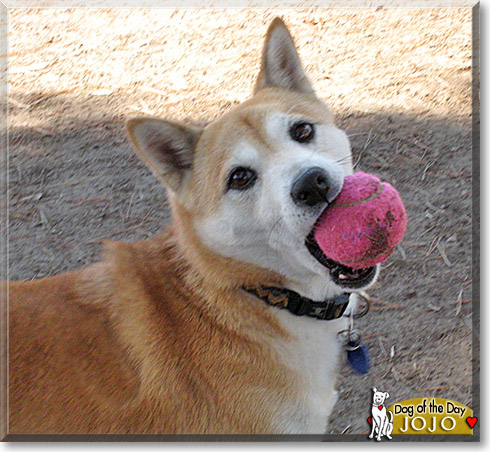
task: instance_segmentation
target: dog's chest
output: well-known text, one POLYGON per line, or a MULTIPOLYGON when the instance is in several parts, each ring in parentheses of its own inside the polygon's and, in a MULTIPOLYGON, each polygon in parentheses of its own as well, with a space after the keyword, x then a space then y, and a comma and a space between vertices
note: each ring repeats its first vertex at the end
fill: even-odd
POLYGON ((277 315, 283 327, 292 339, 273 345, 282 363, 294 372, 297 377, 296 382, 298 386, 298 396, 287 402, 278 413, 276 421, 285 433, 324 433, 326 429, 328 418, 336 401, 337 396, 334 387, 339 365, 341 347, 338 337, 338 332, 345 328, 347 322, 344 318, 328 321, 323 321, 306 317, 296 317, 287 312, 279 311, 277 315))
POLYGON ((372 409, 372 412, 373 416, 378 418, 382 418, 386 417, 386 408, 382 405, 374 405, 372 409))

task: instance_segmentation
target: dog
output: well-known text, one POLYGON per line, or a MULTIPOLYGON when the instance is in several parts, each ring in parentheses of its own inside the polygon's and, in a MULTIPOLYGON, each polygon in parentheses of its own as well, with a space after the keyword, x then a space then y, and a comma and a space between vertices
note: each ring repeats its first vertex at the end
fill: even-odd
POLYGON ((389 398, 389 393, 377 391, 377 389, 373 387, 373 403, 371 411, 372 415, 372 428, 369 437, 371 440, 376 434, 376 440, 381 442, 381 437, 384 436, 391 440, 392 439, 391 435, 393 430, 393 415, 390 411, 390 418, 384 404, 386 399, 389 398))
POLYGON ((252 97, 203 128, 151 117, 130 118, 126 130, 136 153, 166 187, 173 220, 161 234, 150 240, 135 243, 105 242, 101 262, 73 272, 30 282, 9 283, 9 433, 31 433, 272 434, 324 433, 335 400, 335 381, 343 348, 337 336, 347 326, 345 315, 350 295, 373 284, 379 271, 377 266, 360 275, 348 268, 321 258, 311 233, 319 216, 342 189, 344 177, 353 172, 349 139, 334 123, 331 109, 317 96, 303 68, 293 40, 284 22, 277 17, 268 28, 262 53, 261 65, 252 97))

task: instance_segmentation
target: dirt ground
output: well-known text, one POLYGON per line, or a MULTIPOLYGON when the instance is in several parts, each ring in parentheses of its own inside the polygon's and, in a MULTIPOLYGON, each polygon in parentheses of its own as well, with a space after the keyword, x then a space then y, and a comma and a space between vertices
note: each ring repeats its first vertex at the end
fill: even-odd
POLYGON ((28 280, 75 269, 98 260, 100 239, 135 241, 153 236, 169 220, 164 189, 134 155, 124 133, 124 121, 133 115, 150 114, 195 122, 208 122, 249 96, 258 70, 259 56, 267 24, 279 14, 289 26, 316 91, 333 107, 338 123, 350 137, 357 168, 377 174, 399 189, 408 211, 408 229, 403 243, 385 265, 379 282, 369 292, 373 299, 371 312, 357 323, 373 358, 370 373, 359 377, 345 363, 337 386, 340 396, 330 422, 329 433, 366 433, 372 386, 390 392, 390 402, 424 396, 451 398, 475 408, 477 401, 472 398, 472 282, 471 44, 471 9, 364 9, 198 10, 80 9, 10 10, 9 27, 9 215, 9 278, 28 280))

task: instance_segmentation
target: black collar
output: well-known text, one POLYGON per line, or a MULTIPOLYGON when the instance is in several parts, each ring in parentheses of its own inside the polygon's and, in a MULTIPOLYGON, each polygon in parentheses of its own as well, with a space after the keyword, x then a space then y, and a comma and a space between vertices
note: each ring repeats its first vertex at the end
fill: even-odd
POLYGON ((243 286, 244 290, 261 299, 269 305, 282 309, 286 309, 291 313, 298 316, 304 315, 322 320, 331 320, 340 318, 343 314, 349 302, 350 293, 343 293, 339 296, 318 302, 302 296, 295 292, 286 288, 266 286, 248 287, 243 286))

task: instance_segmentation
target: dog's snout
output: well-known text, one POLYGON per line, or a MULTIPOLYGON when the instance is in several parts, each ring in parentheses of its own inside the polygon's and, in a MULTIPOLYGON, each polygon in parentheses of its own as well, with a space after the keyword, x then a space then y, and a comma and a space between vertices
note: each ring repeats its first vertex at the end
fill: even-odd
POLYGON ((302 173, 293 183, 291 193, 291 197, 296 204, 301 205, 314 206, 321 203, 325 203, 330 200, 329 193, 331 190, 331 186, 327 172, 321 168, 317 167, 313 167, 302 173))

